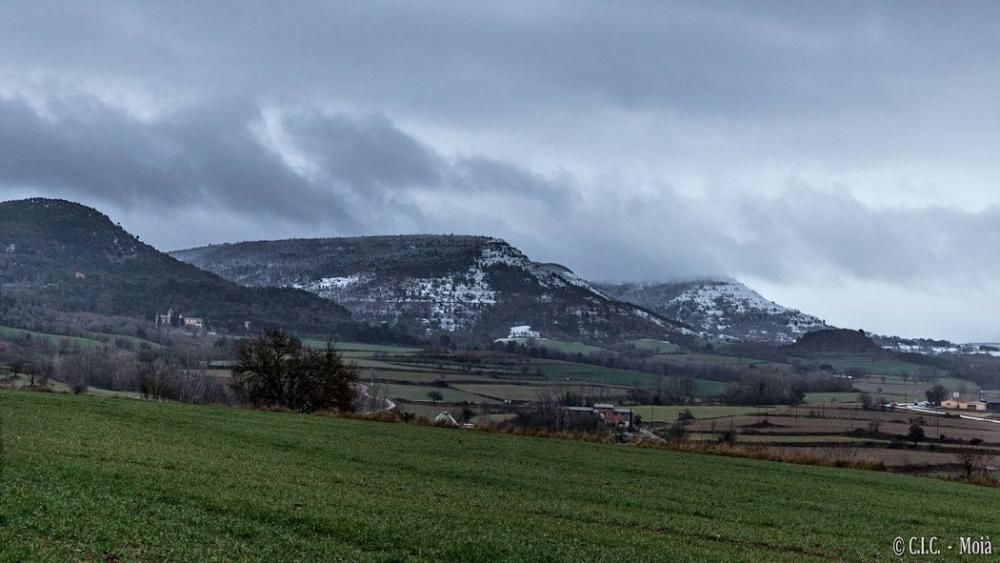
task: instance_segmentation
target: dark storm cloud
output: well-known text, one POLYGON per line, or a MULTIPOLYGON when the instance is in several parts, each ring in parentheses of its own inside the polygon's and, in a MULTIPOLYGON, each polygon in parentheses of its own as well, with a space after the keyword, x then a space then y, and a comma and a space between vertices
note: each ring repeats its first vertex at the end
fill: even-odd
POLYGON ((560 208, 573 200, 574 193, 562 185, 503 161, 477 156, 445 158, 382 116, 325 115, 315 112, 279 116, 275 123, 286 146, 269 146, 261 111, 247 105, 225 104, 195 107, 172 113, 169 119, 144 121, 83 95, 49 101, 41 112, 22 99, 0 100, 0 187, 28 187, 110 203, 120 207, 153 206, 163 211, 201 206, 220 206, 232 212, 263 218, 329 226, 340 232, 359 233, 380 228, 366 219, 374 208, 385 214, 400 213, 419 223, 422 210, 409 199, 415 193, 447 194, 452 197, 484 192, 506 194, 560 208), (299 155, 308 162, 307 171, 297 171, 287 160, 299 155))
POLYGON ((807 3, 635 2, 626 7, 607 2, 534 2, 462 3, 429 1, 416 3, 382 2, 300 2, 279 6, 268 2, 212 3, 48 3, 32 9, 10 4, 0 9, 0 59, 17 68, 35 64, 63 74, 141 76, 165 88, 172 83, 206 90, 292 97, 327 95, 368 99, 374 103, 482 120, 595 101, 627 108, 682 108, 687 112, 755 120, 863 109, 867 115, 883 111, 912 96, 913 89, 959 87, 991 62, 992 24, 998 9, 994 3, 965 4, 966 10, 948 10, 933 2, 811 4, 807 3))
POLYGON ((333 195, 318 191, 291 172, 276 155, 263 148, 249 129, 249 108, 222 107, 177 113, 170 120, 150 122, 136 120, 91 98, 79 96, 53 101, 43 116, 26 102, 17 98, 0 101, 0 160, 0 183, 8 187, 26 186, 129 206, 141 203, 168 208, 201 205, 223 205, 246 213, 269 212, 305 217, 318 208, 337 209, 333 195), (297 198, 275 197, 278 189, 297 194, 297 198), (312 207, 302 202, 314 197, 312 207))
POLYGON ((340 115, 329 117, 312 113, 295 115, 283 121, 283 126, 290 136, 295 148, 307 154, 322 173, 325 181, 354 191, 371 192, 382 190, 397 191, 416 186, 437 186, 442 183, 446 163, 428 147, 402 132, 383 116, 368 116, 356 118, 340 115))
MULTIPOLYGON (((992 20, 999 8, 986 2, 962 11, 935 9, 935 3, 880 4, 861 2, 837 6, 779 3, 769 9, 738 3, 686 2, 639 2, 626 9, 606 2, 521 2, 461 4, 434 1, 415 3, 381 2, 351 3, 304 2, 278 7, 270 3, 163 4, 141 10, 106 4, 104 10, 80 6, 78 16, 63 16, 80 30, 59 28, 68 37, 52 45, 50 37, 30 37, 27 44, 76 67, 94 67, 93 49, 100 57, 99 72, 108 67, 147 74, 152 60, 172 78, 205 80, 216 89, 231 81, 235 87, 297 95, 330 89, 350 95, 374 96, 377 103, 397 101, 472 114, 477 120, 492 113, 595 97, 625 106, 676 106, 715 114, 746 114, 765 119, 775 114, 826 112, 839 107, 862 107, 877 111, 888 108, 914 86, 930 85, 977 71, 991 61, 992 20)), ((8 30, 24 38, 25 27, 8 30)))

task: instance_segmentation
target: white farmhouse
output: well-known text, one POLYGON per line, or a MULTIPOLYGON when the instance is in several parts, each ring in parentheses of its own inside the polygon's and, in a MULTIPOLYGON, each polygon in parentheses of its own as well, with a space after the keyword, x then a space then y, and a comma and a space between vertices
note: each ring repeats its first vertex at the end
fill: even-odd
POLYGON ((156 314, 155 325, 165 325, 167 326, 172 325, 175 317, 175 312, 171 307, 166 314, 156 314))
POLYGON ((508 338, 540 338, 540 332, 531 330, 530 325, 521 325, 517 326, 511 326, 508 338))

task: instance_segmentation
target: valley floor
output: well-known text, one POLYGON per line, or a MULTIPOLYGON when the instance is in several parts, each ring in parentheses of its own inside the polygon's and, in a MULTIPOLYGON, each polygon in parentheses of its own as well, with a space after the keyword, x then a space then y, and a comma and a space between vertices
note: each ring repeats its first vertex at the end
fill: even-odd
POLYGON ((958 544, 958 536, 1000 536, 991 515, 1000 499, 999 490, 902 475, 804 466, 619 446, 323 417, 48 393, 0 391, 3 455, 0 515, 0 560, 207 561, 211 560, 532 561, 619 560, 623 561, 856 560, 893 559, 892 543, 895 536, 936 536, 958 544))

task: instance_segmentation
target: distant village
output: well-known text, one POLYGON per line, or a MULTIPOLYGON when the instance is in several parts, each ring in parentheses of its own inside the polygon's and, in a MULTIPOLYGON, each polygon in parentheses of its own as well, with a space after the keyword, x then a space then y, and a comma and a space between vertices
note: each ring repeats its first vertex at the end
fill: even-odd
POLYGON ((635 422, 633 409, 626 407, 618 407, 609 403, 597 403, 590 407, 584 406, 571 406, 563 407, 564 413, 571 417, 594 417, 598 418, 609 426, 619 427, 628 429, 632 427, 635 422))
POLYGON ((204 319, 196 317, 185 317, 175 312, 173 308, 169 308, 166 314, 157 314, 155 317, 155 324, 160 327, 186 328, 196 330, 205 329, 205 324, 204 319))

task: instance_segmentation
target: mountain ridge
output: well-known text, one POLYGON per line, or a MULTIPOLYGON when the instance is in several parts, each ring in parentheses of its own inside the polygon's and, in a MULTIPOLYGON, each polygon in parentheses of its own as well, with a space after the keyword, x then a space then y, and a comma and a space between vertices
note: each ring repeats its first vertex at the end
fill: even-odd
POLYGON ((483 339, 505 336, 510 326, 528 324, 551 336, 590 340, 604 340, 627 336, 649 336, 666 337, 690 331, 688 327, 638 306, 610 299, 563 265, 532 262, 525 254, 502 239, 486 236, 425 234, 256 241, 207 246, 172 252, 173 256, 218 274, 237 283, 254 287, 269 286, 302 288, 342 304, 359 320, 406 325, 422 334, 474 332, 483 339))
MULTIPOLYGON (((5 299, 13 300, 21 307, 36 306, 44 315, 87 313, 150 320, 171 308, 183 315, 203 318, 214 326, 233 332, 242 331, 248 321, 256 328, 272 324, 319 332, 328 332, 336 323, 349 320, 349 313, 337 305, 300 291, 245 288, 173 258, 138 239, 97 209, 63 199, 32 198, 0 202, 0 283, 5 299)), ((8 307, 4 314, 9 320, 14 315, 8 307)))
POLYGON ((596 287, 613 298, 637 304, 695 327, 703 337, 725 340, 756 341, 776 343, 790 343, 808 332, 829 327, 824 320, 778 304, 765 298, 757 292, 733 278, 721 276, 687 278, 658 282, 625 283, 621 284, 597 283, 596 287))

